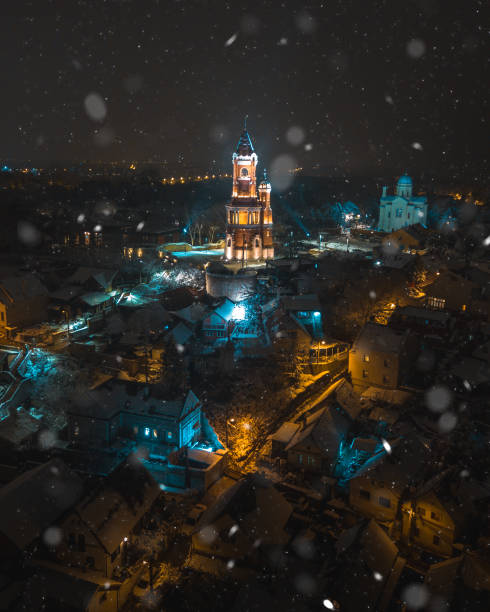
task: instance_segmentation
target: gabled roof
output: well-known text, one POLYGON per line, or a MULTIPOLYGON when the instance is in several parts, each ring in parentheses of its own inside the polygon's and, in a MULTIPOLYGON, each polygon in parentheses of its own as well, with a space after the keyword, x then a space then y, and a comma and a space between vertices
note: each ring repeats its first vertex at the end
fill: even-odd
POLYGON ((0 300, 7 305, 13 304, 14 302, 28 300, 35 297, 48 295, 48 291, 37 277, 32 274, 28 274, 21 276, 14 276, 6 278, 0 281, 0 300))
POLYGON ((110 476, 106 485, 95 493, 81 502, 76 508, 75 512, 96 536, 108 554, 112 553, 131 532, 138 522, 150 508, 160 493, 160 488, 136 456, 130 456, 124 465, 110 476))
POLYGON ((319 410, 306 420, 305 427, 297 431, 285 449, 287 451, 307 441, 315 445, 324 454, 328 456, 337 455, 339 445, 341 441, 345 436, 350 426, 349 420, 336 408, 332 406, 328 406, 319 410))
POLYGON ((198 302, 195 302, 190 305, 180 310, 174 311, 174 314, 185 321, 189 323, 194 324, 202 320, 206 313, 207 308, 202 304, 198 302))
POLYGON ((209 314, 213 313, 213 312, 222 318, 227 322, 230 320, 234 309, 235 305, 229 298, 225 298, 225 299, 220 305, 213 309, 209 314))
POLYGON ((283 306, 286 311, 293 311, 291 312, 304 311, 309 312, 322 310, 317 294, 303 294, 305 295, 284 296, 281 300, 283 306))
POLYGON ((173 339, 176 344, 185 345, 193 335, 193 333, 183 322, 179 322, 169 333, 169 334, 173 339))
POLYGON ((352 350, 362 352, 378 351, 384 353, 400 353, 406 340, 406 334, 397 331, 389 327, 369 322, 363 328, 352 346, 352 350))
POLYGON ((0 524, 0 530, 19 550, 23 550, 36 539, 42 535, 43 531, 57 521, 65 511, 77 502, 82 492, 82 483, 78 476, 74 473, 60 459, 54 459, 26 472, 0 489, 0 507, 2 511, 2 520, 0 524))
POLYGON ((77 284, 85 284, 91 277, 104 289, 108 289, 111 285, 113 280, 117 273, 117 270, 104 269, 87 267, 81 267, 78 268, 72 276, 67 279, 67 282, 77 284))
POLYGON ((102 292, 89 292, 91 293, 86 293, 80 296, 80 300, 86 304, 90 306, 96 306, 100 304, 104 303, 110 300, 112 296, 108 293, 102 292))

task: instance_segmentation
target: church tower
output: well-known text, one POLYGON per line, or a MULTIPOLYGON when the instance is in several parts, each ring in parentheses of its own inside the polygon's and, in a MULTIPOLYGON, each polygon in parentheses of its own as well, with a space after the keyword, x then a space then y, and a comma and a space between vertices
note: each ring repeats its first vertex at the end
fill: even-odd
POLYGON ((242 261, 274 258, 272 230, 273 223, 270 205, 270 198, 271 186, 264 171, 263 180, 257 188, 256 170, 258 162, 258 158, 247 130, 246 121, 236 149, 232 156, 233 170, 233 182, 231 202, 226 205, 226 230, 225 259, 242 261))

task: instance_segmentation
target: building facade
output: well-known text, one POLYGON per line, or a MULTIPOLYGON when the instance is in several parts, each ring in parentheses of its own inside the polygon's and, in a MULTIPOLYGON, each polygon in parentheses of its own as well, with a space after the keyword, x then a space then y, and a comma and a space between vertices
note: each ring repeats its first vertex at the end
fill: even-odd
POLYGON ((270 201, 271 186, 264 170, 264 178, 257 188, 256 170, 258 162, 258 157, 254 150, 251 139, 245 126, 240 137, 236 150, 233 155, 233 188, 231 202, 226 205, 226 227, 225 260, 252 260, 269 259, 274 258, 273 231, 273 222, 270 201))
POLYGON ((426 225, 427 219, 427 198, 424 196, 414 196, 412 179, 406 174, 400 177, 396 186, 394 195, 388 195, 386 186, 383 187, 382 195, 380 199, 380 206, 378 227, 378 231, 385 232, 392 232, 411 225, 418 224, 426 225))

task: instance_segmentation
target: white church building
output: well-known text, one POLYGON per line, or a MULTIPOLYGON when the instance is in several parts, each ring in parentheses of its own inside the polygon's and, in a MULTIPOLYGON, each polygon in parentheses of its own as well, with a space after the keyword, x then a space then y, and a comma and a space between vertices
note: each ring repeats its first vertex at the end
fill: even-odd
POLYGON ((401 228, 419 223, 425 226, 427 219, 427 198, 424 196, 413 196, 413 185, 412 180, 406 173, 398 179, 394 195, 388 195, 386 186, 383 187, 382 195, 380 199, 380 207, 378 227, 378 231, 385 232, 391 232, 396 231, 401 228))

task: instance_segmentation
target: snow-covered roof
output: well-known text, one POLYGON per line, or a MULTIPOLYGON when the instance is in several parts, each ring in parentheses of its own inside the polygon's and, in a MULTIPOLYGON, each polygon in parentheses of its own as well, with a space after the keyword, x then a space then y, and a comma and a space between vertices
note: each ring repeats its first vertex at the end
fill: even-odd
POLYGON ((104 303, 110 300, 112 296, 108 293, 100 292, 89 292, 91 293, 86 293, 80 296, 80 300, 90 306, 96 306, 102 303, 104 303))
POLYGON ((170 334, 176 344, 185 345, 193 335, 193 333, 183 322, 179 322, 170 332, 170 334))
POLYGON ((378 351, 384 353, 400 353, 406 340, 406 334, 393 329, 389 327, 369 322, 364 326, 359 335, 353 344, 352 351, 357 351, 369 353, 371 351, 378 351))
POLYGON ((108 289, 111 285, 113 280, 117 273, 117 271, 115 270, 86 267, 81 266, 77 269, 74 274, 67 279, 68 283, 80 284, 85 284, 91 277, 104 289, 108 289))
POLYGON ((48 295, 48 291, 37 277, 31 274, 27 274, 22 276, 11 276, 0 281, 0 301, 9 304, 19 301, 28 300, 35 297, 48 295))
POLYGON ((226 321, 228 322, 231 318, 235 305, 229 298, 225 298, 225 300, 218 306, 211 311, 215 313, 226 321))
POLYGON ((317 294, 303 294, 305 295, 284 296, 281 301, 286 311, 304 311, 308 312, 313 311, 321 311, 321 306, 317 294))
POLYGON ((160 493, 160 489, 149 473, 136 457, 129 457, 126 463, 110 477, 107 485, 88 498, 83 500, 76 508, 76 513, 87 526, 93 531, 108 553, 112 554, 121 543, 131 532, 139 521, 150 508, 160 493))
POLYGON ((305 427, 299 430, 293 437, 284 450, 288 451, 309 438, 318 448, 323 453, 330 456, 337 455, 339 445, 349 428, 349 420, 338 410, 332 406, 328 406, 319 410, 306 420, 305 427))
POLYGON ((195 302, 190 305, 180 310, 174 311, 174 314, 180 318, 192 324, 194 324, 203 319, 205 315, 207 310, 206 306, 198 302, 195 302))
POLYGON ((25 549, 29 544, 42 535, 43 531, 57 521, 63 513, 79 500, 82 490, 82 483, 78 476, 73 472, 60 459, 54 459, 26 472, 0 489, 0 506, 2 510, 2 520, 0 524, 0 531, 21 550, 25 549))

